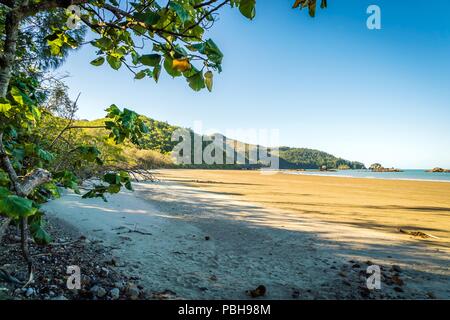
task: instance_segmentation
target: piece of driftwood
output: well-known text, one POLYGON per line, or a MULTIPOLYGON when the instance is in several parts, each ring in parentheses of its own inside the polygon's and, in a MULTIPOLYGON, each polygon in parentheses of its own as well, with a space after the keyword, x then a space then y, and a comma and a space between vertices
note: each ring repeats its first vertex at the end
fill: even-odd
POLYGON ((423 239, 430 238, 439 239, 439 238, 430 234, 425 233, 420 231, 408 231, 400 228, 399 231, 399 232, 410 235, 416 237, 425 238, 423 239))

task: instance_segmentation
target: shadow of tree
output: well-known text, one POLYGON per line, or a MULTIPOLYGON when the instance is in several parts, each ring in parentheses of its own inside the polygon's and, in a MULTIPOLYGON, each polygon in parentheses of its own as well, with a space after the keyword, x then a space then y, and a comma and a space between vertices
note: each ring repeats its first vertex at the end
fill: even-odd
MULTIPOLYGON (((268 210, 258 205, 235 201, 219 193, 205 191, 178 185, 172 182, 164 182, 157 184, 142 184, 137 190, 140 197, 151 200, 162 212, 170 212, 166 217, 189 222, 200 228, 218 242, 219 251, 230 254, 230 257, 221 259, 232 259, 236 269, 227 271, 233 273, 250 269, 254 275, 254 281, 277 283, 280 288, 295 288, 301 283, 311 294, 306 297, 315 298, 360 298, 366 275, 361 276, 362 269, 352 271, 353 260, 358 260, 360 265, 365 261, 379 262, 386 273, 389 269, 388 264, 398 264, 402 266, 402 276, 407 280, 402 293, 396 291, 395 286, 388 284, 389 277, 385 278, 385 289, 382 293, 372 294, 371 298, 427 298, 429 291, 441 298, 450 298, 450 289, 448 285, 450 281, 449 257, 445 251, 441 252, 437 249, 430 250, 429 242, 394 240, 379 231, 367 238, 364 229, 384 230, 385 226, 365 221, 340 224, 336 230, 331 230, 336 226, 336 222, 324 221, 310 221, 296 213, 280 210, 275 214, 273 210, 268 210), (347 273, 347 278, 343 280, 339 275, 343 268, 347 273), (301 280, 290 282, 295 273, 301 280), (319 287, 316 279, 325 279, 319 287), (175 202, 176 210, 169 209, 175 202), (332 272, 332 278, 323 275, 332 272)), ((377 210, 397 210, 412 209, 397 206, 369 206, 377 210)), ((446 212, 447 208, 431 207, 436 211, 446 212)), ((326 215, 331 213, 314 210, 312 212, 326 215)), ((430 207, 417 207, 416 210, 428 210, 430 207)), ((279 296, 276 298, 289 298, 289 296, 279 296)))

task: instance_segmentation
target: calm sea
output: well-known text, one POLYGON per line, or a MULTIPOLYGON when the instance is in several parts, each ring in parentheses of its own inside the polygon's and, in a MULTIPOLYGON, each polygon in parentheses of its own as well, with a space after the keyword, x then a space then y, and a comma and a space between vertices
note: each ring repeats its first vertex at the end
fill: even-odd
POLYGON ((362 178, 382 179, 405 180, 418 180, 431 181, 450 182, 450 173, 431 173, 424 170, 405 170, 401 172, 373 172, 369 170, 339 170, 335 172, 323 172, 311 170, 305 171, 286 171, 285 173, 291 174, 308 175, 328 176, 362 178))

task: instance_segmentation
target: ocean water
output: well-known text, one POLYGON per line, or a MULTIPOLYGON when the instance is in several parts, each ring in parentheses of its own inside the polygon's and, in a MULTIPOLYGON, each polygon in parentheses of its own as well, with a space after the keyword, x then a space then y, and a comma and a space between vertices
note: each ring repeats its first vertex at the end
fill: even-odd
POLYGON ((329 176, 355 178, 389 179, 392 180, 416 180, 429 181, 450 182, 450 173, 436 173, 426 172, 426 170, 418 170, 404 170, 401 172, 373 172, 369 170, 340 170, 333 172, 328 171, 324 172, 312 170, 300 171, 285 171, 285 173, 290 174, 306 175, 329 176))

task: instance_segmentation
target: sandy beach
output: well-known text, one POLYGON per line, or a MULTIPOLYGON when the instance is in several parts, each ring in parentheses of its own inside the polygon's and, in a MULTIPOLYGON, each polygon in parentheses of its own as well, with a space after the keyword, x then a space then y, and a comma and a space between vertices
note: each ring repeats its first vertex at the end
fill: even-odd
POLYGON ((303 176, 282 174, 264 175, 254 171, 162 170, 156 172, 157 182, 134 183, 135 192, 125 192, 109 197, 107 204, 99 199, 85 200, 67 191, 62 198, 46 204, 44 208, 50 219, 57 218, 73 225, 89 238, 100 240, 122 264, 118 267, 137 277, 145 289, 172 299, 248 299, 246 291, 261 285, 267 286, 267 299, 394 298, 450 298, 450 219, 450 184, 444 183, 303 176), (368 292, 366 288, 366 267, 371 264, 381 265, 382 289, 368 292), (399 232, 399 228, 410 232, 419 231, 432 237, 426 239, 399 232))

